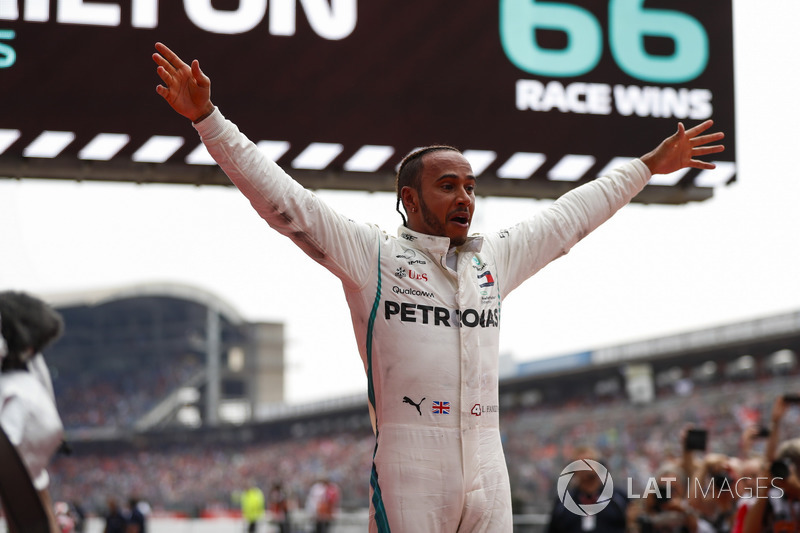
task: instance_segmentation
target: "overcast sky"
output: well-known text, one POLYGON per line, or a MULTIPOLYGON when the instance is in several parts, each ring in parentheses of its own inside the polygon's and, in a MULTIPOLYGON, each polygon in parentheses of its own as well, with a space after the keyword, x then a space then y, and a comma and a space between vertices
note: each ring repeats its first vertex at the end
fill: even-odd
MULTIPOLYGON (((519 362, 575 352, 800 309, 800 184, 798 180, 800 105, 800 31, 800 3, 795 0, 734 0, 738 183, 716 190, 711 200, 679 206, 629 205, 560 260, 555 261, 504 300, 501 350, 519 362)), ((26 290, 41 295, 153 282, 173 282, 196 285, 225 299, 250 321, 285 321, 287 336, 287 400, 295 403, 366 391, 366 383, 339 282, 266 225, 234 188, 96 183, 38 180, 0 180, 0 242, 4 243, 0 272, 0 289, 26 290)), ((376 223, 393 235, 399 223, 392 195, 321 191, 321 196, 353 219, 376 223)), ((549 201, 479 198, 473 228, 476 232, 503 228, 550 205, 549 201)))

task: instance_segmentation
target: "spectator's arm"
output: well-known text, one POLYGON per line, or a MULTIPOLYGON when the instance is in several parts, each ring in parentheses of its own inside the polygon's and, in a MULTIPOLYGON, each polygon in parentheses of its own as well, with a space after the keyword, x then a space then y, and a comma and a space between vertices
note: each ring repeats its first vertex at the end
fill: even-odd
POLYGON ((765 449, 765 458, 768 465, 772 463, 775 459, 776 452, 779 442, 779 435, 780 423, 786 411, 786 404, 781 395, 774 401, 771 419, 770 432, 765 449))
POLYGON ((765 515, 768 499, 758 497, 755 501, 749 508, 744 518, 744 525, 741 533, 760 533, 763 528, 764 515, 765 515))
POLYGON ((681 467, 686 478, 680 482, 685 485, 688 481, 692 481, 698 477, 703 472, 697 472, 700 468, 695 461, 694 455, 694 451, 687 449, 686 442, 689 426, 682 428, 680 440, 682 449, 681 467))
POLYGON ((740 458, 744 459, 750 456, 754 440, 759 430, 759 427, 755 425, 750 425, 743 429, 740 442, 740 458))

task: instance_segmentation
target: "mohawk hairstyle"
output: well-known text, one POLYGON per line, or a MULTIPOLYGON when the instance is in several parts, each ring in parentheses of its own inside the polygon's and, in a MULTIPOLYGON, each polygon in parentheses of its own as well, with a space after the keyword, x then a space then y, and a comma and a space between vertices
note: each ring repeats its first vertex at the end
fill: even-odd
POLYGON ((420 181, 423 168, 422 157, 430 153, 440 151, 453 151, 461 154, 461 151, 454 147, 445 145, 433 145, 418 149, 406 155, 400 164, 396 177, 396 210, 400 215, 403 220, 403 225, 407 227, 407 220, 405 214, 400 210, 401 200, 401 192, 404 187, 408 186, 418 191, 420 190, 420 181))

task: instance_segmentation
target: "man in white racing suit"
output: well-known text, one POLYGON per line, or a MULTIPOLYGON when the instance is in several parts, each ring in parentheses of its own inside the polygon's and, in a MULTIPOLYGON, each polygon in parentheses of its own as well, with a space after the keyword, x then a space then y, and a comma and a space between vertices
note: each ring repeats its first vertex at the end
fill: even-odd
POLYGON ((371 479, 370 532, 512 532, 511 494, 498 425, 498 339, 502 299, 531 275, 559 256, 633 198, 645 186, 652 173, 668 173, 683 167, 713 168, 712 164, 692 158, 723 150, 722 146, 701 146, 722 139, 722 133, 697 137, 712 125, 710 121, 684 132, 683 126, 653 152, 566 194, 543 213, 505 230, 482 236, 467 236, 475 204, 475 178, 467 160, 451 147, 430 147, 405 158, 398 173, 398 196, 409 218, 394 238, 375 226, 355 222, 331 209, 267 158, 210 102, 210 83, 195 60, 190 67, 160 42, 153 57, 163 83, 156 89, 176 111, 192 120, 210 154, 266 221, 341 280, 350 310, 359 350, 368 379, 368 399, 376 440, 371 479))

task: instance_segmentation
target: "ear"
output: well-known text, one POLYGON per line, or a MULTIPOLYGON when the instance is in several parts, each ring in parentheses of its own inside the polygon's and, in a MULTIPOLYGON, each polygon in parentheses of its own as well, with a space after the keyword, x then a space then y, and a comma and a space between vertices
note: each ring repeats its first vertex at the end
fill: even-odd
POLYGON ((419 204, 418 199, 418 191, 412 187, 408 186, 404 186, 401 190, 401 197, 404 208, 407 214, 408 213, 416 212, 419 204))

